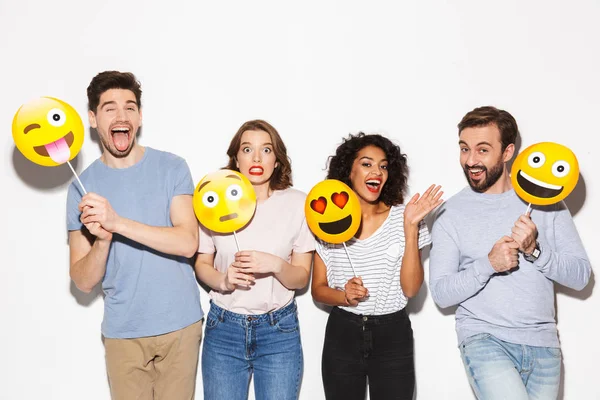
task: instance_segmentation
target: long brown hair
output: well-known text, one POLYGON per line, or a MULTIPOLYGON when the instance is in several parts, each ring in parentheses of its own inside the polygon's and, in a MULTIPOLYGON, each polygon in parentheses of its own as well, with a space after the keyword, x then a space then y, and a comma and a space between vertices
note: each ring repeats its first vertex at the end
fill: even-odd
POLYGON ((272 143, 277 165, 269 181, 269 187, 273 190, 282 190, 292 186, 292 182, 291 161, 287 155, 287 149, 276 129, 270 124, 263 120, 253 120, 244 122, 232 139, 229 146, 227 153, 229 160, 228 164, 225 168, 240 172, 236 164, 236 156, 240 148, 242 135, 247 131, 263 131, 269 134, 272 143))

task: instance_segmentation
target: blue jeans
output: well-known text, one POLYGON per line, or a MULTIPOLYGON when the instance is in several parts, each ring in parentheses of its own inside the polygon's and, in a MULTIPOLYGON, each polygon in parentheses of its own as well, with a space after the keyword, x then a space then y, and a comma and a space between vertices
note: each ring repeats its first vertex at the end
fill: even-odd
POLYGON ((204 389, 204 399, 209 400, 247 400, 251 375, 254 374, 255 398, 261 400, 294 400, 298 397, 303 368, 303 359, 296 305, 294 300, 289 305, 269 313, 256 315, 246 315, 230 312, 212 303, 207 317, 201 364, 204 389))
POLYGON ((511 343, 502 341, 489 334, 483 333, 469 337, 459 346, 467 375, 470 383, 478 399, 485 400, 505 399, 510 400, 525 400, 534 399, 539 400, 556 399, 558 395, 561 369, 561 352, 559 348, 545 347, 537 347, 511 343))

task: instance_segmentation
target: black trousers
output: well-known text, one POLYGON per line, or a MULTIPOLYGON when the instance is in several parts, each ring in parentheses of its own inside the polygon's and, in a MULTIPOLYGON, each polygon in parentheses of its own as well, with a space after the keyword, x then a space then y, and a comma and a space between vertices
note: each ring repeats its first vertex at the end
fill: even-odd
POLYGON ((409 318, 404 310, 380 316, 356 315, 334 307, 329 317, 326 330, 322 360, 322 375, 326 398, 330 400, 365 400, 367 378, 368 378, 370 400, 413 399, 415 381, 413 339, 413 334, 409 318))

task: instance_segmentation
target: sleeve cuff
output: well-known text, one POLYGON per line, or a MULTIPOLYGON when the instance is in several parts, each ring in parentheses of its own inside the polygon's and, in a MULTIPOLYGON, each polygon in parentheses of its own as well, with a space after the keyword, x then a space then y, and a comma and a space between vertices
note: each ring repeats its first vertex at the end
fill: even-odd
POLYGON ((488 281, 492 275, 496 272, 492 266, 487 256, 481 258, 476 261, 474 266, 476 278, 481 282, 479 283, 484 283, 488 281))
POLYGON ((541 273, 547 272, 547 266, 551 258, 551 249, 544 240, 538 237, 538 242, 540 251, 540 255, 538 259, 533 262, 533 264, 541 273))

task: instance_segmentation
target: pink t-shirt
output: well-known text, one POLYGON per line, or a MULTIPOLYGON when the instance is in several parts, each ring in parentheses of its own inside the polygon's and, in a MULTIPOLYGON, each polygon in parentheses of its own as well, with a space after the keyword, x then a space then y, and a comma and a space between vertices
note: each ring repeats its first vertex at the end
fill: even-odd
MULTIPOLYGON (((254 250, 274 254, 290 263, 292 252, 305 253, 315 250, 315 240, 306 223, 304 212, 305 193, 292 188, 274 191, 268 199, 258 204, 254 217, 246 227, 236 232, 241 250, 254 250)), ((238 287, 232 292, 222 293, 214 290, 210 292, 211 299, 220 307, 239 314, 261 314, 278 309, 286 305, 293 299, 294 291, 286 288, 271 273, 256 277, 255 284, 248 289, 238 287)), ((214 267, 221 272, 225 272, 234 261, 237 248, 233 234, 221 234, 208 230, 201 225, 199 241, 199 253, 214 254, 214 267)))

